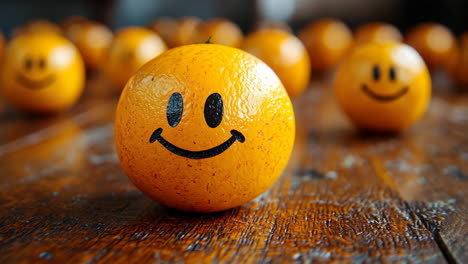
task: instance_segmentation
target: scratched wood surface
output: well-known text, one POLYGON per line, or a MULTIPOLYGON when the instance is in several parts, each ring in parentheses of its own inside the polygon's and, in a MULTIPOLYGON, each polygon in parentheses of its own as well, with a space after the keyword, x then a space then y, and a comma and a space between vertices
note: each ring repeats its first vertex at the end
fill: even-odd
POLYGON ((147 262, 226 263, 234 262, 251 263, 265 262, 274 263, 334 262, 468 263, 468 201, 468 93, 445 92, 434 96, 429 112, 421 122, 399 135, 374 135, 356 131, 339 110, 334 101, 328 80, 315 81, 305 95, 295 101, 298 128, 296 144, 289 164, 282 177, 268 192, 249 203, 228 211, 210 214, 192 214, 165 208, 141 194, 129 181, 119 166, 113 145, 113 120, 116 101, 97 80, 89 83, 87 94, 75 108, 64 114, 54 117, 33 117, 12 113, 3 114, 0 126, 0 263, 110 263, 147 262))

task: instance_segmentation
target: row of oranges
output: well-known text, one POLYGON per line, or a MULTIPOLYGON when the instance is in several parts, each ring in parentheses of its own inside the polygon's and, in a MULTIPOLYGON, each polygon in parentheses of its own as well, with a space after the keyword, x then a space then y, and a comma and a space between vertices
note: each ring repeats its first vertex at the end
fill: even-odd
MULTIPOLYGON (((361 25, 352 32, 347 25, 336 19, 319 19, 299 30, 298 37, 305 47, 310 58, 312 72, 321 73, 333 70, 336 66, 354 47, 371 42, 403 42, 415 48, 422 57, 430 69, 441 68, 447 71, 459 84, 468 85, 468 44, 468 32, 461 34, 458 39, 450 29, 440 24, 434 23, 424 23, 414 26, 404 35, 393 25, 381 22, 373 22, 361 25)), ((267 21, 259 23, 255 26, 254 31, 243 39, 240 29, 230 21, 223 19, 216 19, 205 22, 193 17, 189 17, 178 20, 170 18, 160 18, 148 26, 159 34, 170 47, 202 42, 211 36, 214 43, 243 48, 253 45, 263 45, 262 49, 266 49, 268 45, 281 45, 281 38, 270 37, 268 44, 262 37, 268 38, 267 34, 256 35, 256 32, 266 29, 273 29, 291 33, 291 29, 286 23, 267 21), (264 44, 253 43, 258 41, 264 44)), ((295 56, 298 52, 285 44, 283 56, 295 56)), ((267 55, 274 57, 280 54, 270 54, 259 57, 268 63, 267 55)), ((280 60, 276 58, 269 61, 280 60)), ((287 57, 286 62, 291 60, 287 57)))
MULTIPOLYGON (((291 97, 295 97, 303 92, 307 86, 312 72, 325 72, 333 70, 336 66, 354 47, 371 42, 401 42, 403 37, 399 30, 390 24, 382 23, 369 23, 358 28, 353 35, 350 29, 341 21, 333 19, 324 19, 316 21, 302 29, 297 37, 291 33, 287 25, 280 23, 261 23, 255 31, 244 37, 239 27, 228 19, 215 19, 204 21, 194 17, 187 17, 177 20, 169 18, 161 18, 145 27, 132 27, 121 29, 114 34, 109 28, 102 24, 79 17, 70 17, 61 22, 59 26, 44 20, 37 20, 20 26, 13 31, 13 38, 30 33, 52 33, 65 36, 75 44, 88 68, 94 70, 101 69, 119 91, 139 67, 168 48, 195 43, 210 42, 243 49, 263 60, 277 73, 291 97)), ((405 37, 405 42, 417 50, 430 68, 443 67, 461 83, 468 83, 468 76, 465 72, 468 64, 468 34, 462 34, 460 45, 451 31, 442 25, 426 23, 415 27, 405 37)), ((0 43, 3 50, 3 36, 0 43)))
MULTIPOLYGON (((468 74, 459 71, 468 63, 468 33, 461 35, 458 42, 453 33, 443 25, 432 23, 426 23, 413 27, 404 37, 397 28, 390 24, 376 22, 363 25, 357 28, 354 33, 341 21, 334 19, 321 19, 306 26, 298 34, 312 60, 311 64, 314 72, 325 72, 334 69, 336 65, 348 52, 353 46, 375 41, 379 42, 392 41, 400 42, 404 40, 408 44, 417 50, 430 68, 441 67, 449 71, 461 84, 468 84, 468 74)), ((226 19, 212 19, 205 22, 195 17, 185 17, 178 20, 172 18, 164 17, 149 24, 148 28, 158 34, 169 48, 195 43, 202 43, 211 37, 211 42, 234 47, 241 47, 244 38, 241 29, 234 23, 226 19)), ((102 65, 106 55, 106 51, 112 43, 113 35, 111 30, 104 25, 84 18, 75 16, 63 20, 59 26, 44 20, 38 20, 27 23, 15 29, 13 35, 29 32, 36 32, 40 31, 62 33, 75 43, 82 54, 87 66, 92 69, 98 68, 102 65)), ((261 23, 255 29, 279 29, 286 32, 291 31, 287 24, 279 22, 261 23)), ((294 51, 288 52, 294 55, 294 51)))

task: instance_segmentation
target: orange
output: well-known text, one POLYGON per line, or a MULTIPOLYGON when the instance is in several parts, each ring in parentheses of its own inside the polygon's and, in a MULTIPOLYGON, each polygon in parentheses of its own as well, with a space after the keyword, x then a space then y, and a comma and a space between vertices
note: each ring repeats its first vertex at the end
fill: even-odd
POLYGON ((450 69, 456 61, 456 57, 457 49, 455 36, 453 34, 448 28, 442 25, 434 23, 423 23, 412 28, 405 36, 405 42, 409 45, 416 49, 425 61, 429 68, 441 67, 446 69, 450 69))
POLYGON ((243 37, 242 31, 237 25, 230 21, 225 19, 217 18, 218 19, 213 19, 201 24, 197 33, 196 41, 194 42, 200 43, 204 43, 210 38, 211 43, 219 44, 234 47, 239 47, 242 41, 243 37))
POLYGON ((378 22, 371 22, 361 26, 356 29, 354 37, 356 45, 366 44, 372 42, 401 42, 403 38, 401 32, 397 28, 390 24, 378 22))
POLYGON ((78 40, 79 32, 83 25, 84 25, 89 21, 85 18, 80 16, 71 16, 61 21, 60 25, 62 30, 63 34, 74 43, 78 40))
POLYGON ((174 35, 174 46, 179 46, 183 45, 192 44, 196 42, 197 33, 198 31, 197 30, 202 21, 199 19, 195 17, 185 17, 180 20, 177 25, 174 35))
POLYGON ((427 68, 423 60, 413 48, 405 44, 387 42, 389 43, 371 43, 357 47, 338 69, 335 82, 335 93, 339 103, 345 112, 358 127, 372 130, 394 132, 404 129, 420 119, 427 109, 431 93, 431 79, 427 68))
POLYGON ((464 86, 468 86, 468 32, 465 32, 460 35, 459 40, 459 52, 457 60, 456 65, 457 66, 452 69, 452 74, 454 75, 456 82, 460 85, 464 86))
POLYGON ((182 46, 167 51, 146 64, 130 79, 121 95, 117 109, 115 124, 115 136, 116 148, 121 165, 132 182, 149 197, 165 205, 182 210, 200 212, 211 212, 225 210, 242 205, 264 192, 278 179, 290 156, 295 136, 295 119, 291 101, 279 79, 267 65, 255 57, 238 49, 216 44, 195 44, 182 46))
POLYGON ((49 113, 62 111, 74 104, 82 93, 85 77, 83 62, 78 51, 72 43, 63 37, 56 34, 48 33, 27 33, 15 37, 8 45, 1 76, 3 95, 14 105, 23 110, 33 112, 45 112, 49 113))
POLYGON ((97 69, 101 67, 104 61, 107 52, 110 45, 112 41, 113 35, 109 28, 102 24, 94 22, 88 22, 80 27, 76 41, 76 44, 84 59, 86 66, 92 69, 97 69))
POLYGON ((259 22, 254 26, 254 31, 266 29, 271 29, 282 30, 291 33, 292 31, 291 27, 286 23, 281 21, 267 20, 263 20, 259 22))
POLYGON ((61 34, 61 29, 55 24, 47 20, 41 19, 36 19, 38 20, 33 20, 23 24, 13 30, 12 35, 13 36, 17 36, 26 33, 50 33, 61 34))
POLYGON ((265 62, 273 69, 280 79, 285 87, 288 93, 292 98, 304 92, 309 82, 310 76, 310 61, 306 50, 300 40, 293 35, 285 31, 279 30, 270 30, 266 29, 250 33, 245 39, 242 45, 242 49, 256 56, 265 62))
POLYGON ((103 69, 108 79, 121 90, 125 85, 129 78, 145 63, 166 50, 167 48, 162 39, 155 33, 151 30, 139 27, 128 27, 119 30, 116 34, 114 39, 110 47, 103 69))
POLYGON ((168 17, 162 17, 158 19, 149 24, 147 27, 152 30, 156 33, 162 38, 169 48, 171 48, 175 46, 175 32, 177 28, 178 23, 175 19, 168 17))
POLYGON ((311 63, 312 69, 320 72, 324 72, 332 70, 348 51, 352 44, 353 40, 352 33, 346 25, 340 21, 332 19, 322 19, 308 25, 299 33, 299 37, 305 45, 311 59, 311 63))

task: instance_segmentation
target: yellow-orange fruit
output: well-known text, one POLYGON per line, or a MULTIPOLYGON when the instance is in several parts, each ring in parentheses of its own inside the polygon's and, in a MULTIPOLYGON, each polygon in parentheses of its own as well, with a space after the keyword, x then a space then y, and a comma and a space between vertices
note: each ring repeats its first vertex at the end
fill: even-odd
POLYGON ((413 47, 422 57, 430 69, 440 67, 446 69, 451 69, 456 62, 457 52, 457 48, 456 39, 452 32, 446 27, 442 25, 434 23, 423 23, 409 30, 405 37, 405 43, 413 47))
POLYGON ((64 35, 74 43, 76 43, 77 40, 79 35, 80 30, 82 26, 89 22, 86 18, 79 16, 71 16, 61 21, 60 26, 64 35))
POLYGON ((455 65, 451 72, 453 76, 458 84, 464 86, 468 86, 468 32, 465 32, 460 35, 459 40, 459 50, 456 64, 455 65))
POLYGON ((238 25, 228 20, 219 18, 217 19, 213 19, 201 24, 199 27, 196 38, 198 43, 205 43, 209 38, 211 43, 219 44, 234 47, 239 47, 243 39, 243 35, 241 30, 238 25))
POLYGON ((171 48, 175 46, 175 33, 177 28, 178 22, 174 18, 166 17, 162 17, 158 19, 149 24, 147 27, 152 30, 160 36, 164 41, 169 48, 171 48))
POLYGON ((360 45, 375 42, 402 42, 403 37, 400 31, 394 26, 390 24, 379 22, 372 22, 360 26, 356 30, 354 35, 355 45, 360 45))
POLYGON ((82 93, 85 77, 83 61, 78 51, 71 42, 58 34, 46 33, 25 33, 14 38, 8 45, 1 76, 2 82, 1 88, 4 96, 11 103, 22 110, 32 112, 44 112, 49 113, 62 111, 74 104, 82 93))
POLYGON ((93 69, 98 69, 102 67, 104 61, 110 45, 113 39, 113 35, 109 28, 102 24, 94 22, 88 22, 80 27, 76 41, 76 45, 83 57, 85 63, 88 68, 93 69))
POLYGON ((107 77, 119 90, 123 89, 128 80, 141 66, 166 50, 167 47, 161 38, 155 33, 149 29, 138 27, 129 27, 118 30, 115 35, 114 39, 110 47, 103 69, 107 77))
POLYGON ((291 33, 292 31, 291 27, 286 23, 281 21, 264 20, 259 22, 254 26, 254 31, 268 29, 282 30, 287 32, 291 33))
POLYGON ((299 33, 299 37, 304 44, 309 54, 311 61, 311 66, 313 71, 325 72, 333 69, 348 52, 352 45, 353 41, 353 37, 351 32, 347 26, 339 20, 329 19, 322 19, 308 25, 299 33))
POLYGON ((174 46, 178 46, 191 44, 196 43, 198 31, 198 28, 202 22, 201 20, 195 17, 185 17, 180 20, 177 25, 174 35, 174 46))
POLYGON ((300 40, 293 35, 285 31, 279 30, 270 30, 266 29, 254 32, 248 35, 245 39, 241 47, 244 50, 256 56, 268 64, 276 73, 282 82, 291 98, 293 98, 304 92, 309 82, 310 76, 310 61, 306 50, 300 40))
POLYGON ((415 50, 406 44, 386 42, 388 43, 370 43, 356 48, 352 53, 340 66, 337 72, 335 83, 335 92, 338 102, 344 111, 357 126, 366 129, 389 132, 395 132, 406 128, 421 118, 428 106, 431 94, 431 81, 429 72, 423 60, 415 50))
POLYGON ((60 27, 53 23, 47 20, 41 19, 36 19, 38 20, 33 20, 23 24, 13 30, 12 35, 14 37, 22 34, 29 33, 49 33, 60 34, 62 33, 60 27))
POLYGON ((132 182, 149 197, 165 205, 182 210, 201 212, 221 211, 242 205, 264 192, 277 180, 287 163, 293 146, 295 131, 295 121, 291 101, 279 79, 267 65, 255 57, 241 50, 217 44, 195 44, 182 46, 167 51, 146 64, 130 79, 121 95, 117 109, 115 124, 115 136, 116 148, 121 165, 132 182))

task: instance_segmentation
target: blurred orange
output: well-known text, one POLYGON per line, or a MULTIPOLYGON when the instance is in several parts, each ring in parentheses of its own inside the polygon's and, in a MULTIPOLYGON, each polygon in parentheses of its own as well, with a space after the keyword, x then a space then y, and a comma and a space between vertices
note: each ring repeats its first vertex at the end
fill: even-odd
POLYGON ((86 66, 91 69, 97 69, 101 67, 105 58, 106 54, 111 43, 113 38, 113 35, 109 28, 102 24, 95 22, 88 22, 81 26, 76 40, 76 44, 84 59, 86 66))
POLYGON ((174 42, 175 34, 176 29, 178 24, 176 20, 174 18, 166 17, 162 17, 158 19, 149 24, 147 27, 157 33, 164 41, 169 48, 171 48, 175 46, 174 42))
POLYGON ((324 72, 332 70, 349 50, 353 41, 353 37, 351 32, 347 26, 341 21, 334 19, 322 19, 308 25, 299 33, 299 37, 305 45, 311 59, 312 70, 316 70, 320 72, 324 72))
POLYGON ((220 18, 215 18, 217 19, 212 19, 200 25, 198 33, 195 43, 205 43, 210 37, 212 43, 224 45, 234 47, 239 47, 241 43, 243 38, 243 34, 239 26, 229 20, 220 18))
POLYGON ((455 37, 451 31, 446 27, 440 24, 432 23, 424 23, 416 26, 409 30, 405 37, 405 42, 417 50, 423 58, 430 69, 440 67, 449 70, 455 66, 457 54, 457 46, 455 37))
POLYGON ((379 22, 372 22, 360 26, 356 29, 354 34, 355 44, 358 45, 364 44, 372 42, 402 42, 403 37, 400 31, 394 26, 390 24, 379 22))
POLYGON ((396 42, 379 43, 375 42, 364 45, 361 45, 352 51, 340 65, 336 73, 334 82, 335 96, 339 105, 344 112, 356 126, 365 130, 370 130, 380 132, 396 132, 404 130, 419 120, 427 110, 431 96, 431 80, 429 72, 423 60, 415 50, 407 45, 396 42))
POLYGON ((271 67, 278 76, 285 87, 288 93, 291 98, 295 97, 304 92, 309 82, 310 76, 310 61, 306 49, 298 38, 291 34, 282 30, 268 29, 264 29, 249 34, 245 39, 242 45, 242 49, 254 55, 262 60, 271 67))
POLYGON ((73 42, 75 43, 78 38, 79 32, 83 25, 84 25, 89 21, 85 18, 80 16, 71 16, 61 21, 60 26, 64 35, 73 42))
POLYGON ((5 56, 1 73, 1 92, 9 102, 17 108, 26 112, 37 113, 57 113, 67 109, 77 102, 83 90, 85 79, 85 70, 83 61, 76 47, 67 39, 64 36, 52 33, 37 32, 19 35, 9 42, 5 56))
POLYGON ((196 42, 197 30, 199 26, 202 22, 201 20, 195 17, 185 17, 178 21, 175 31, 174 36, 174 46, 179 46, 183 45, 192 44, 196 42))
POLYGON ((457 60, 456 67, 454 67, 453 74, 457 83, 460 85, 464 86, 468 86, 468 32, 465 32, 459 36, 459 55, 457 60))
POLYGON ((281 21, 268 20, 264 20, 259 22, 254 26, 254 31, 266 29, 273 29, 282 30, 291 33, 292 31, 291 27, 286 23, 281 21))
POLYGON ((119 92, 123 89, 125 85, 132 75, 144 64, 163 52, 167 49, 166 45, 160 37, 154 32, 149 29, 141 27, 126 27, 120 29, 116 32, 102 69, 107 77, 115 86, 119 92))
POLYGON ((43 32, 61 34, 62 32, 59 26, 47 20, 43 19, 37 19, 25 23, 13 29, 12 35, 13 37, 26 33, 30 33, 43 32))

